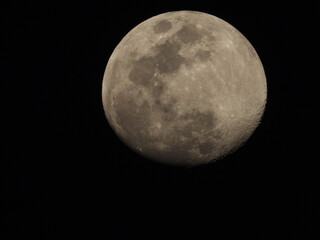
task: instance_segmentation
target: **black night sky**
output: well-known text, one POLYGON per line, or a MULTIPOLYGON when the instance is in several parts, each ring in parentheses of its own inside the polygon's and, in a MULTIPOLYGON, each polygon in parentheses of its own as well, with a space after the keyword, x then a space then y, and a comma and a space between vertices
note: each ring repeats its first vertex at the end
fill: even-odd
POLYGON ((319 108, 318 77, 316 70, 317 41, 318 30, 315 4, 303 2, 299 4, 273 4, 268 1, 245 4, 239 0, 236 4, 228 1, 79 1, 28 1, 1 3, 1 85, 3 113, 1 159, 2 196, 3 239, 167 239, 294 239, 318 239, 320 232, 319 192, 320 186, 316 114, 319 108), (265 68, 268 86, 268 101, 266 111, 261 124, 247 143, 235 153, 214 164, 190 168, 167 166, 144 159, 122 144, 108 124, 104 115, 101 98, 102 79, 107 62, 113 50, 125 34, 143 20, 158 14, 176 10, 196 10, 212 14, 225 20, 242 32, 255 48, 265 68))

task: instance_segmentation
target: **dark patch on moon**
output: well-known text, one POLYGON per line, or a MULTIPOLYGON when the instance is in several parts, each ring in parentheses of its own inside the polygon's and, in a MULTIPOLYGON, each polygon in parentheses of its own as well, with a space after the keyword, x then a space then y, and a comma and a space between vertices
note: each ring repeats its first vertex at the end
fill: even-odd
POLYGON ((157 34, 161 33, 165 33, 166 32, 172 28, 172 23, 166 20, 163 20, 159 22, 153 27, 154 32, 157 34))
POLYGON ((190 43, 196 42, 196 41, 201 39, 202 38, 202 34, 201 33, 195 26, 191 25, 185 25, 176 33, 176 37, 185 44, 190 43))
POLYGON ((211 52, 207 50, 199 49, 201 50, 198 50, 196 54, 196 58, 197 58, 201 61, 207 61, 211 55, 211 52))
POLYGON ((179 56, 179 51, 181 47, 181 45, 176 43, 172 43, 167 40, 164 44, 156 46, 156 49, 158 53, 155 57, 155 59, 158 68, 161 73, 172 73, 178 70, 182 64, 186 61, 180 54, 179 56))
POLYGON ((146 86, 149 84, 150 80, 154 75, 156 69, 156 65, 153 57, 143 57, 133 63, 133 68, 130 72, 129 75, 129 79, 135 83, 141 85, 146 86))

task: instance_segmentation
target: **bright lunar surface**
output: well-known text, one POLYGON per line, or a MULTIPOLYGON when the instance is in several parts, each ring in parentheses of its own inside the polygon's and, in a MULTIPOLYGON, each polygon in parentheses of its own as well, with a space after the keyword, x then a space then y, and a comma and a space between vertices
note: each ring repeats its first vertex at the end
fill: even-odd
POLYGON ((103 105, 108 122, 119 137, 132 149, 147 158, 167 164, 188 166, 206 163, 216 160, 235 150, 248 139, 258 125, 264 111, 267 94, 267 88, 265 74, 257 53, 248 41, 241 33, 228 23, 214 16, 205 13, 192 11, 178 11, 161 14, 146 20, 131 30, 116 47, 109 60, 104 75, 102 89, 103 105))

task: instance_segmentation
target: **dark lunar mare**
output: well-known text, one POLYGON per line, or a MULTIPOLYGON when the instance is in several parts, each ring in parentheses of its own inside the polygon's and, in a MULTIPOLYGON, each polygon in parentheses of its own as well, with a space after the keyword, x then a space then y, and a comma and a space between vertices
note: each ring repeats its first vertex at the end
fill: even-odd
POLYGON ((172 28, 172 23, 166 20, 162 20, 158 22, 153 28, 153 29, 156 34, 165 33, 172 28))

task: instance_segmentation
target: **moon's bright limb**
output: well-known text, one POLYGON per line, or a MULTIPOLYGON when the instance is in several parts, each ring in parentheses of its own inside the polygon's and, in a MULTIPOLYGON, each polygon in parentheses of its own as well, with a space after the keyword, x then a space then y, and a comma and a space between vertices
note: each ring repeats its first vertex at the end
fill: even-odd
POLYGON ((108 62, 104 76, 102 92, 103 103, 106 116, 111 126, 120 138, 131 148, 145 157, 168 164, 185 165, 194 165, 209 162, 222 157, 237 148, 248 139, 258 125, 264 111, 267 94, 267 86, 263 67, 255 50, 244 36, 228 23, 214 16, 204 13, 192 11, 178 11, 161 14, 144 21, 129 32, 121 41, 115 49, 108 62))

